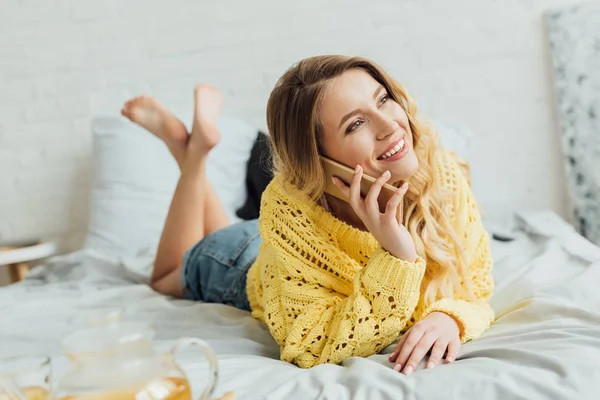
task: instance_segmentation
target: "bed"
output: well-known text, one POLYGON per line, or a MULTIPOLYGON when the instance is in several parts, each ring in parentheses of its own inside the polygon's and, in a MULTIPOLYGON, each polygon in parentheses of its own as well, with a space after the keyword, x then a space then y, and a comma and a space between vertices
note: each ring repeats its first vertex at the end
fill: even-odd
MULTIPOLYGON (((121 154, 114 146, 132 147, 131 140, 144 140, 145 155, 128 157, 127 164, 111 170, 102 170, 107 154, 96 154, 91 223, 86 244, 82 250, 50 259, 44 265, 34 268, 24 282, 0 289, 0 358, 24 353, 49 354, 59 371, 66 361, 57 341, 73 329, 73 320, 84 311, 122 308, 125 319, 146 321, 155 327, 154 345, 164 352, 181 336, 191 336, 205 339, 218 355, 220 374, 216 395, 234 389, 238 399, 594 399, 600 397, 600 285, 600 248, 586 240, 556 214, 545 210, 500 210, 485 221, 490 235, 504 240, 492 240, 496 289, 491 303, 498 319, 482 337, 464 345, 456 362, 429 370, 420 368, 408 377, 393 371, 387 357, 394 345, 369 358, 349 358, 341 365, 321 365, 306 371, 278 360, 279 349, 265 327, 246 312, 223 305, 197 303, 165 297, 153 291, 146 285, 158 236, 176 173, 160 145, 146 134, 119 131, 136 129, 115 120, 95 119, 95 148, 116 158, 121 154), (124 176, 124 170, 148 173, 148 160, 160 165, 161 177, 124 176), (125 215, 140 222, 134 235, 131 224, 117 223, 125 215), (133 179, 138 185, 128 185, 128 179, 133 179), (153 225, 146 219, 154 214, 153 225), (145 198, 145 207, 136 207, 145 198), (124 138, 128 143, 114 144, 124 138), (166 157, 159 164, 157 157, 166 157)), ((189 351, 178 358, 198 396, 208 369, 206 361, 189 351)), ((255 131, 236 122, 221 129, 238 132, 235 140, 221 145, 225 153, 228 146, 251 146, 255 131)), ((227 194, 228 187, 216 187, 218 193, 237 207, 245 195, 237 190, 227 194)), ((234 188, 244 183, 225 182, 234 188)), ((213 171, 221 171, 215 163, 213 171)))

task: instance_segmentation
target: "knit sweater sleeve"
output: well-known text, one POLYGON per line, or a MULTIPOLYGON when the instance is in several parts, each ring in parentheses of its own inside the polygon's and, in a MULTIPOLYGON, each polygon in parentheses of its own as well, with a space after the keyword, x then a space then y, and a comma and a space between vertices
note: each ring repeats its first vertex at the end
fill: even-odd
POLYGON ((265 243, 260 256, 265 257, 264 312, 265 321, 271 333, 281 348, 281 357, 283 361, 294 363, 303 368, 308 368, 323 363, 339 363, 351 356, 369 356, 380 351, 396 339, 412 314, 419 299, 419 289, 426 263, 420 258, 414 263, 403 261, 392 256, 383 249, 377 249, 368 264, 355 275, 352 292, 348 294, 335 291, 336 282, 322 283, 328 280, 321 273, 311 274, 312 267, 301 254, 290 254, 271 243, 265 243))
POLYGON ((448 299, 441 299, 431 305, 424 313, 421 318, 425 318, 430 312, 439 311, 451 315, 458 322, 460 330, 460 339, 462 343, 478 337, 487 329, 494 320, 494 312, 488 303, 494 288, 494 283, 491 271, 493 263, 491 254, 489 237, 482 224, 479 209, 466 178, 458 169, 458 165, 451 160, 441 170, 445 177, 453 176, 454 204, 454 223, 456 231, 461 234, 463 252, 470 270, 472 285, 472 291, 475 296, 475 300, 469 300, 460 298, 448 299))

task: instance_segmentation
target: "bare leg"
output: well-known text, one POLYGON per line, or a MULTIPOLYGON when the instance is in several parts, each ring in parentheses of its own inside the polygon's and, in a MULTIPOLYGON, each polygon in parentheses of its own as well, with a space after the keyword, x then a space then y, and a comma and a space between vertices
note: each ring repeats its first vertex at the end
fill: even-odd
POLYGON ((178 183, 176 187, 160 240, 154 265, 151 282, 156 283, 178 267, 181 263, 184 254, 187 249, 204 237, 205 179, 206 157, 207 153, 187 154, 178 183))
MULTIPOLYGON (((196 104, 194 124, 191 134, 183 147, 183 136, 178 133, 177 140, 170 133, 176 125, 172 120, 179 121, 162 106, 153 108, 170 121, 165 122, 163 118, 130 118, 165 141, 180 166, 181 174, 170 207, 160 240, 151 280, 153 288, 162 293, 181 296, 182 292, 179 276, 180 265, 184 254, 187 249, 204 237, 208 228, 212 230, 228 225, 227 217, 217 197, 205 176, 206 158, 209 152, 221 139, 215 123, 222 99, 220 93, 210 85, 199 85, 195 92, 196 104)), ((122 114, 135 116, 126 105, 122 114)), ((147 97, 143 104, 148 105, 147 97)))
POLYGON ((204 224, 205 236, 212 232, 222 229, 230 225, 230 220, 216 192, 210 181, 206 178, 205 193, 205 201, 204 224))
MULTIPOLYGON (((184 162, 189 141, 189 135, 184 124, 155 98, 147 96, 140 96, 126 102, 121 112, 124 116, 146 129, 165 142, 181 171, 184 162)), ((210 181, 206 178, 204 220, 204 235, 223 228, 231 223, 210 181)), ((197 90, 201 90, 201 84, 197 90)))

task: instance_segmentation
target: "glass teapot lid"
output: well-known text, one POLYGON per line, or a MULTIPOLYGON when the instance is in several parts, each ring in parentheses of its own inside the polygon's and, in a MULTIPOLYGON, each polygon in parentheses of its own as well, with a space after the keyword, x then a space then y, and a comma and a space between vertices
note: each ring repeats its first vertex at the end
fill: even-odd
POLYGON ((61 345, 68 355, 72 358, 81 358, 99 356, 107 356, 129 349, 137 348, 141 352, 147 355, 153 354, 151 340, 154 334, 154 330, 147 324, 142 322, 120 322, 103 326, 91 327, 80 329, 70 334, 61 341, 61 345))

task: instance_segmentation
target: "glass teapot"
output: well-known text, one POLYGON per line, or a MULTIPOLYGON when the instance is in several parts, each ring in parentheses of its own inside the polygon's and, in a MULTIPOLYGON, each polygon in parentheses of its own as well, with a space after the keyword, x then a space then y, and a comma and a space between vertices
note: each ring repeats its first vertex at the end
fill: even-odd
POLYGON ((184 373, 175 362, 175 354, 183 347, 196 345, 202 351, 209 364, 209 376, 208 383, 199 400, 207 400, 216 386, 218 374, 218 367, 215 355, 208 344, 200 339, 190 338, 181 338, 167 354, 157 354, 152 345, 151 339, 154 333, 153 329, 143 322, 119 322, 105 326, 94 326, 79 330, 64 338, 61 343, 71 361, 71 370, 55 381, 54 398, 60 400, 191 400, 191 387, 184 373))

